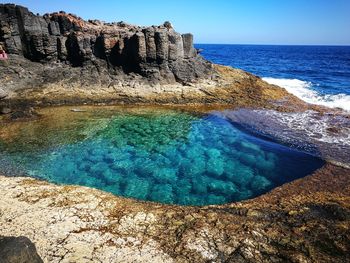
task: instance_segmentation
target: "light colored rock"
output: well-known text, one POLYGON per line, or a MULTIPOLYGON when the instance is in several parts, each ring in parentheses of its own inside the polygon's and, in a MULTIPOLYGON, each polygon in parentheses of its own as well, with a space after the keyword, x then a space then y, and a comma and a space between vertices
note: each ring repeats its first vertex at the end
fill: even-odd
POLYGON ((136 237, 139 233, 143 233, 146 228, 152 229, 152 225, 157 223, 156 217, 151 213, 138 212, 134 214, 127 214, 121 217, 114 229, 113 222, 109 216, 108 209, 114 207, 113 202, 103 202, 104 197, 108 199, 109 194, 102 194, 98 191, 86 188, 61 187, 39 182, 26 178, 9 178, 0 176, 0 192, 1 196, 0 203, 0 236, 27 236, 36 246, 39 254, 45 262, 158 262, 172 262, 171 258, 161 250, 159 244, 150 238, 136 237))
POLYGON ((6 93, 1 87, 0 90, 0 99, 6 98, 8 95, 7 91, 6 93))
POLYGON ((30 239, 35 245, 38 253, 45 262, 196 262, 281 262, 294 260, 296 257, 304 262, 311 262, 314 257, 326 262, 332 262, 333 256, 317 249, 319 243, 326 242, 334 247, 338 244, 345 252, 339 259, 344 263, 348 254, 346 237, 349 226, 349 196, 350 186, 349 169, 327 165, 312 175, 282 186, 261 197, 241 202, 219 206, 195 207, 185 207, 138 201, 119 197, 94 189, 78 186, 60 186, 28 178, 0 176, 0 236, 24 236, 30 239), (315 218, 314 210, 319 211, 330 211, 326 218, 319 212, 315 218), (299 216, 286 216, 287 211, 299 211, 299 216), (325 240, 321 235, 325 230, 330 237, 325 240), (309 243, 310 238, 318 242, 314 244, 309 243), (303 227, 295 228, 296 223, 303 227), (315 227, 323 224, 323 228, 315 227), (283 248, 288 242, 288 248, 283 248))

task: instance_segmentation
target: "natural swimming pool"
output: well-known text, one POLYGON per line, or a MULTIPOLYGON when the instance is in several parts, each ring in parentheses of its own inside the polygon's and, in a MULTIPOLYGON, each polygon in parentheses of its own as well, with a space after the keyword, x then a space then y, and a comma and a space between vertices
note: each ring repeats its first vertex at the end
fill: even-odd
POLYGON ((284 183, 306 176, 322 166, 324 162, 320 159, 273 142, 263 140, 241 131, 224 118, 216 114, 192 112, 186 110, 166 108, 132 107, 83 107, 84 112, 73 112, 67 107, 42 109, 42 119, 2 124, 0 128, 0 173, 10 175, 26 175, 56 183, 82 185, 97 188, 121 196, 170 204, 197 205, 220 204, 252 198, 262 194, 284 183))

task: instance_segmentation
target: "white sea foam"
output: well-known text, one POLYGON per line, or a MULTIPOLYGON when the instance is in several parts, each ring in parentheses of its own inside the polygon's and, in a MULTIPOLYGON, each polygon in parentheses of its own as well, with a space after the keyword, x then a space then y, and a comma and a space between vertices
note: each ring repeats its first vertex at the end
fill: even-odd
POLYGON ((315 91, 311 89, 313 83, 295 79, 289 79, 265 77, 263 80, 271 84, 277 85, 286 89, 290 93, 307 102, 313 104, 321 105, 326 106, 332 108, 341 108, 347 111, 350 111, 350 95, 343 94, 331 95, 322 95, 315 91))
POLYGON ((225 111, 224 116, 234 122, 239 124, 246 129, 268 137, 284 143, 295 148, 320 156, 326 159, 338 162, 344 164, 350 165, 350 119, 346 118, 346 115, 336 114, 321 114, 315 111, 295 112, 279 112, 274 110, 242 109, 232 111, 225 111))

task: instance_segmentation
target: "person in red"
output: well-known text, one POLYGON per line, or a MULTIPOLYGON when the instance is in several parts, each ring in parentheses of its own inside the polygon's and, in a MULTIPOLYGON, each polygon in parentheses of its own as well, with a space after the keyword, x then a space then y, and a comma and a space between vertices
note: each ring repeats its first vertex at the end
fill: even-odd
POLYGON ((8 58, 6 53, 1 44, 0 47, 0 60, 6 60, 8 58))

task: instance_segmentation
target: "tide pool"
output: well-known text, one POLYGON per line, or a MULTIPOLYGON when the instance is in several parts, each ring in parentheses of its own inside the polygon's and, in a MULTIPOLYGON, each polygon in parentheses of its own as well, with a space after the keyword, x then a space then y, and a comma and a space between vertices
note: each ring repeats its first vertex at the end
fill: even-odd
POLYGON ((107 191, 119 196, 170 204, 197 205, 222 204, 256 197, 278 186, 309 174, 323 165, 323 161, 315 157, 272 142, 266 141, 245 133, 234 126, 227 120, 217 114, 192 113, 184 110, 164 108, 130 107, 87 107, 85 112, 72 112, 66 107, 44 110, 42 119, 33 121, 9 123, 0 127, 0 172, 9 175, 26 175, 60 184, 70 184, 88 186, 107 191))

